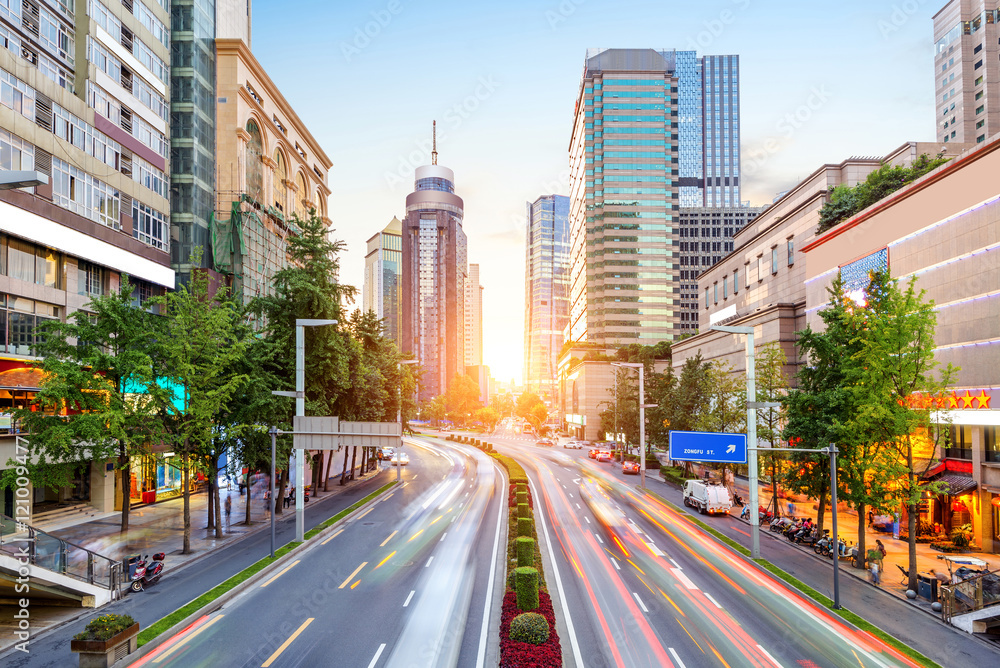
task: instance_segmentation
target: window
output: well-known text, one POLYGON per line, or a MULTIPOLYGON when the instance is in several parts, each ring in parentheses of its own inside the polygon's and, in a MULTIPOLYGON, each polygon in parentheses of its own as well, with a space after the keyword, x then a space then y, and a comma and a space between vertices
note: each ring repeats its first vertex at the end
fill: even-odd
POLYGON ((707 309, 710 305, 710 292, 708 287, 706 287, 705 290, 705 306, 707 309))
POLYGON ((972 425, 951 425, 948 446, 945 450, 945 457, 953 459, 972 460, 972 425))
POLYGON ((738 292, 739 278, 739 268, 733 270, 733 293, 735 296, 738 292))
POLYGON ((728 300, 728 276, 723 276, 722 283, 722 292, 723 300, 728 300))
POLYGON ((103 267, 83 260, 78 260, 78 294, 86 296, 102 296, 105 292, 105 271, 103 267))
POLYGON ((4 236, 4 243, 7 252, 6 273, 11 278, 49 287, 61 288, 61 276, 62 258, 61 254, 44 247, 38 246, 30 242, 4 236))
POLYGON ((1000 462, 1000 442, 998 442, 998 432, 1000 429, 996 426, 983 426, 983 440, 985 452, 985 461, 990 462, 1000 462))
POLYGON ((164 25, 142 2, 136 1, 133 5, 133 12, 140 22, 159 42, 165 46, 169 46, 169 32, 164 25))
POLYGON ((133 199, 132 215, 133 219, 133 236, 140 241, 150 246, 164 251, 168 250, 168 226, 164 214, 138 201, 133 199))
POLYGON ((74 32, 64 26, 58 18, 43 6, 39 6, 39 40, 50 52, 55 54, 72 64, 74 60, 74 53, 75 45, 74 32))
POLYGON ((309 203, 308 205, 309 193, 304 178, 301 172, 296 176, 295 211, 296 215, 302 220, 306 219, 308 214, 309 203))
POLYGON ((786 243, 787 245, 787 262, 788 266, 792 266, 794 263, 794 246, 793 239, 788 239, 786 243))
POLYGON ((983 83, 984 78, 982 75, 975 80, 974 85, 979 85, 983 83))
POLYGON ((165 198, 169 197, 169 182, 166 174, 162 171, 133 153, 132 164, 132 172, 133 180, 165 198))
POLYGON ((771 249, 771 273, 776 274, 778 270, 778 251, 776 246, 771 249))
POLYGON ((978 129, 982 128, 985 122, 985 120, 981 120, 977 122, 975 127, 978 129))
POLYGON ((750 263, 746 261, 744 269, 744 274, 745 288, 748 289, 750 288, 750 263))
POLYGON ((980 106, 976 108, 975 114, 977 114, 977 115, 983 112, 984 111, 985 105, 980 105, 980 106))
MULTIPOLYGON (((976 93, 975 98, 976 101, 980 100, 983 96, 985 92, 981 90, 976 93)), ((946 115, 947 113, 947 109, 945 113, 946 115)))
POLYGON ((151 283, 140 279, 130 278, 129 280, 133 287, 132 294, 132 301, 133 305, 140 308, 144 308, 148 300, 160 294, 158 287, 151 283))
POLYGON ((58 306, 10 295, 0 295, 0 349, 12 354, 28 356, 34 354, 33 347, 44 339, 38 330, 38 326, 49 320, 59 319, 60 310, 58 306))
POLYGON ((275 164, 273 181, 272 196, 274 205, 279 211, 284 212, 287 204, 287 172, 285 162, 282 154, 280 150, 276 150, 274 157, 275 164))
POLYGON ((35 118, 35 90, 6 71, 0 70, 0 104, 20 114, 33 122, 35 118))
POLYGON ((14 171, 34 169, 34 146, 17 136, 0 129, 0 170, 9 170, 14 171))
POLYGON ((52 104, 53 118, 53 131, 55 135, 65 140, 116 170, 120 168, 121 145, 106 135, 57 104, 52 104))
POLYGON ((985 141, 985 134, 984 134, 977 136, 976 142, 977 144, 985 141))
POLYGON ((58 158, 52 157, 52 174, 53 200, 57 205, 114 229, 120 229, 120 219, 119 215, 120 199, 119 192, 103 182, 73 165, 67 163, 58 158))
POLYGON ((718 304, 719 299, 719 295, 718 284, 717 282, 713 284, 714 298, 714 304, 718 304))
POLYGON ((980 60, 976 62, 974 66, 974 70, 976 70, 982 67, 983 63, 983 61, 981 58, 980 60))
POLYGON ((263 148, 261 132, 255 121, 251 119, 246 123, 246 131, 248 135, 246 154, 246 191, 259 200, 263 187, 263 169, 262 160, 263 148))

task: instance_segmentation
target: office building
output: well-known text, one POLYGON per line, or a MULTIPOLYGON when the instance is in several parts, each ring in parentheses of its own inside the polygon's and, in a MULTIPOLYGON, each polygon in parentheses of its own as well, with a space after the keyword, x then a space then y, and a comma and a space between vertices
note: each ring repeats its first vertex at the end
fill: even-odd
POLYGON ((415 174, 415 190, 406 197, 406 213, 402 227, 402 284, 401 349, 419 358, 424 372, 419 388, 419 398, 423 401, 446 392, 449 384, 456 375, 465 373, 465 285, 468 269, 467 240, 463 227, 464 202, 455 192, 454 171, 437 164, 436 143, 431 164, 418 167, 415 174))
MULTIPOLYGON (((215 171, 214 214, 209 217, 211 255, 203 262, 246 303, 254 297, 271 294, 273 275, 287 265, 288 236, 298 233, 294 218, 306 219, 314 209, 328 227, 332 222, 327 217, 328 175, 332 162, 275 83, 254 56, 245 38, 217 37, 214 42, 216 69, 215 117, 217 122, 213 144, 217 151, 211 163, 215 171)), ((193 223, 192 234, 200 234, 200 223, 193 223)), ((207 144, 197 143, 189 147, 199 151, 207 144)))
POLYGON ((1000 24, 1000 11, 995 0, 951 0, 933 16, 936 131, 938 142, 982 143, 1000 130, 1000 24))
POLYGON ((717 263, 734 249, 733 236, 763 211, 764 207, 681 207, 679 215, 679 244, 680 266, 679 279, 680 297, 680 328, 683 334, 692 334, 698 330, 698 286, 697 279, 701 272, 717 263))
POLYGON ((524 386, 548 402, 554 401, 556 383, 557 359, 563 344, 564 331, 569 319, 569 197, 561 195, 546 195, 526 204, 525 310, 524 319, 524 386))
POLYGON ((399 343, 400 301, 400 287, 402 255, 402 243, 401 238, 402 222, 395 216, 385 228, 368 239, 363 283, 362 310, 373 312, 384 321, 386 336, 399 343))
MULTIPOLYGON (((137 305, 176 286, 170 258, 168 187, 171 81, 168 75, 170 16, 165 0, 136 0, 126 4, 101 1, 42 3, 0 2, 0 181, 20 189, 0 189, 0 386, 0 468, 16 456, 11 410, 28 407, 40 386, 42 371, 33 367, 39 324, 49 320, 65 321, 75 312, 86 309, 91 298, 118 292, 124 274, 129 275, 137 305)), ((94 461, 68 471, 69 487, 30 489, 33 506, 42 509, 58 504, 90 504, 103 513, 115 510, 117 478, 104 462, 94 461)), ((5 497, 4 513, 10 515, 11 496, 5 497)))
POLYGON ((739 156, 739 64, 737 56, 697 56, 695 52, 645 49, 590 49, 587 56, 576 107, 570 150, 571 188, 570 222, 571 238, 571 294, 569 331, 573 340, 585 340, 604 345, 672 340, 684 332, 679 326, 679 206, 736 206, 740 203, 739 156))
POLYGON ((471 263, 468 267, 468 272, 465 284, 465 363, 467 367, 479 366, 483 364, 482 298, 483 288, 479 281, 480 269, 479 264, 471 263))

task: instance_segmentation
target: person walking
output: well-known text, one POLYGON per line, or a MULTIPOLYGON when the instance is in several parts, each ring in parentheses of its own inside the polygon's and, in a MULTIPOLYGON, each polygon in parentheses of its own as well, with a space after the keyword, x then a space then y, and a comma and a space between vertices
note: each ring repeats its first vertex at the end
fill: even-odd
POLYGON ((225 502, 225 507, 226 523, 227 527, 230 526, 230 521, 232 506, 231 495, 227 494, 225 502))

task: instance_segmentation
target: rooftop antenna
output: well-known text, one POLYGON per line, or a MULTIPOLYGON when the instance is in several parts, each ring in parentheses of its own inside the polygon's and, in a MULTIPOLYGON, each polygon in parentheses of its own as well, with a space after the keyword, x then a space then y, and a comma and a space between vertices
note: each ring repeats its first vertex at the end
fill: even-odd
POLYGON ((436 134, 436 119, 432 123, 432 164, 437 166, 436 134))

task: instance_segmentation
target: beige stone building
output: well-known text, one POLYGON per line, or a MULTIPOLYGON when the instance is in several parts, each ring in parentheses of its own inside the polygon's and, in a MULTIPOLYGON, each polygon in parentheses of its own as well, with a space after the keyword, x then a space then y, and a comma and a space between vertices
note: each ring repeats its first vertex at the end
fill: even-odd
POLYGON ((285 265, 287 236, 295 233, 292 217, 306 218, 313 207, 329 226, 327 206, 329 194, 328 175, 332 162, 242 39, 217 39, 217 171, 216 219, 212 232, 213 259, 216 270, 230 276, 235 292, 247 299, 268 292, 272 275, 285 265))

